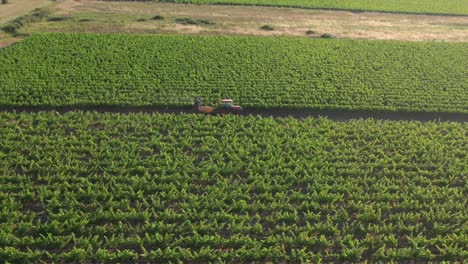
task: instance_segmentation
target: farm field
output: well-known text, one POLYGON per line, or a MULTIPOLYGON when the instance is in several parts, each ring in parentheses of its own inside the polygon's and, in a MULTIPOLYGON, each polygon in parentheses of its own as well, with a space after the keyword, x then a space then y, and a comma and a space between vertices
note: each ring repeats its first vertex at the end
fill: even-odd
POLYGON ((212 103, 227 95, 244 106, 254 108, 297 108, 341 110, 432 111, 468 113, 467 43, 397 42, 294 38, 276 37, 202 36, 162 36, 107 34, 42 34, 33 36, 0 52, 0 107, 35 106, 190 106, 193 96, 200 96, 212 103))
POLYGON ((1 112, 0 117, 0 175, 0 200, 3 206, 1 214, 0 259, 11 262, 39 261, 116 262, 150 261, 165 262, 235 262, 266 261, 295 263, 369 260, 373 262, 444 261, 461 261, 467 258, 466 238, 468 215, 466 208, 467 156, 467 137, 468 127, 466 123, 403 122, 360 120, 348 122, 333 122, 326 119, 294 119, 228 116, 220 117, 198 115, 102 114, 86 112, 72 112, 65 114, 46 112, 33 114, 1 112))
POLYGON ((468 41, 468 16, 446 16, 380 13, 376 12, 367 12, 359 13, 347 11, 317 10, 305 9, 252 6, 210 5, 193 5, 153 2, 133 2, 73 1, 61 3, 55 6, 55 13, 46 20, 25 27, 20 30, 20 34, 29 34, 49 32, 72 32, 168 34, 233 35, 243 35, 319 37, 325 34, 330 34, 336 38, 357 39, 372 39, 414 41, 468 41), (269 25, 275 30, 261 30, 263 25, 269 25), (192 23, 179 23, 179 19, 190 19, 192 23))
MULTIPOLYGON (((368 10, 375 11, 399 12, 420 13, 451 14, 468 15, 468 6, 465 0, 449 0, 445 1, 431 0, 354 0, 347 1, 333 0, 175 0, 170 2, 182 3, 205 4, 231 4, 254 5, 279 6, 325 9, 338 9, 362 11, 368 10)), ((157 0, 146 0, 149 1, 159 1, 157 0)))
POLYGON ((468 6, 465 0, 347 0, 182 0, 166 1, 10 0, 8 4, 0 4, 0 200, 0 263, 381 263, 464 263, 468 256, 468 193, 468 6), (245 110, 237 115, 200 115, 191 103, 195 96, 203 98, 202 105, 218 106, 221 98, 231 98, 245 110), (48 7, 27 13, 40 5, 48 7))
POLYGON ((54 2, 50 0, 9 0, 9 3, 5 5, 0 3, 0 26, 2 26, 9 21, 13 20, 18 17, 22 16, 35 9, 36 8, 40 8, 45 7, 50 5, 54 2))

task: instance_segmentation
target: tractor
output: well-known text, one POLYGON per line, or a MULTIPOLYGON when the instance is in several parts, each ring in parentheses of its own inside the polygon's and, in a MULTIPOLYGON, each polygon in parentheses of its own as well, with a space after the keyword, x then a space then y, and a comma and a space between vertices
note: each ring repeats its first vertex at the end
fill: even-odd
POLYGON ((233 100, 231 99, 222 99, 221 101, 221 105, 217 107, 216 108, 211 106, 202 105, 201 106, 202 102, 201 98, 197 97, 196 97, 193 102, 194 107, 197 112, 205 114, 239 114, 243 110, 241 106, 237 105, 233 105, 233 100))

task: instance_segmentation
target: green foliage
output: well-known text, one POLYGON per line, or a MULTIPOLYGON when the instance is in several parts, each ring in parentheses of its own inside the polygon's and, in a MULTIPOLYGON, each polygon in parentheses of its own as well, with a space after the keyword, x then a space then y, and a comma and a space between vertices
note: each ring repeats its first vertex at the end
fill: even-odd
POLYGON ((331 34, 327 33, 323 34, 319 37, 324 38, 333 38, 333 36, 331 34))
POLYGON ((89 258, 89 252, 85 252, 87 251, 85 249, 77 248, 73 248, 71 251, 62 253, 60 257, 61 259, 62 257, 64 261, 68 263, 84 263, 87 258, 89 258))
POLYGON ((222 97, 230 97, 243 106, 254 108, 270 107, 351 110, 428 111, 468 112, 467 49, 468 43, 397 42, 276 37, 204 36, 171 36, 83 34, 46 34, 36 35, 0 52, 0 106, 86 106, 90 105, 149 106, 190 106, 194 96, 202 96, 208 103, 217 102, 222 97))
POLYGON ((290 263, 327 262, 414 262, 441 261, 462 262, 467 258, 466 241, 467 204, 466 187, 467 178, 466 147, 467 123, 406 122, 359 120, 347 122, 333 122, 326 119, 282 119, 230 116, 221 117, 197 115, 107 114, 72 112, 61 115, 52 111, 33 114, 0 112, 0 196, 1 205, 0 262, 21 263, 35 262, 116 263, 150 262, 177 263, 235 262, 290 263))
POLYGON ((274 29, 272 26, 268 25, 264 25, 259 28, 262 30, 269 31, 273 31, 274 29))
POLYGON ((176 18, 175 21, 176 23, 186 25, 212 25, 215 24, 207 20, 196 20, 189 18, 176 18))
POLYGON ((152 18, 154 20, 164 20, 164 17, 160 15, 157 15, 152 18))
POLYGON ((52 22, 61 22, 69 20, 71 20, 74 18, 62 16, 56 16, 54 17, 49 17, 47 20, 47 21, 52 22))

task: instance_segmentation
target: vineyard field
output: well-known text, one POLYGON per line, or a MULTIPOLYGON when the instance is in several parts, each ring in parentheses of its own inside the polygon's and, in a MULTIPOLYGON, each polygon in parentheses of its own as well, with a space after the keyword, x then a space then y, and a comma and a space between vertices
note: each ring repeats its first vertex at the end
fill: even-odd
POLYGON ((325 119, 262 118, 258 117, 151 114, 101 114, 93 112, 71 112, 64 114, 54 112, 28 113, 0 112, 0 201, 2 205, 0 216, 0 262, 71 262, 114 263, 118 262, 227 263, 262 261, 298 263, 369 260, 373 262, 448 261, 462 261, 468 258, 466 238, 468 220, 466 186, 468 172, 467 157, 468 123, 406 122, 362 120, 335 122, 325 119))
POLYGON ((335 110, 364 110, 468 113, 468 43, 400 42, 274 37, 208 36, 162 36, 111 34, 38 34, 0 51, 0 107, 38 106, 189 106, 193 96, 201 96, 209 103, 216 103, 221 97, 230 97, 247 108, 299 108, 335 110))
MULTIPOLYGON (((380 11, 391 12, 414 13, 437 14, 445 14, 468 15, 468 6, 465 0, 449 0, 445 1, 431 0, 349 0, 345 1, 335 0, 172 0, 168 2, 202 4, 229 4, 252 5, 270 6, 293 7, 305 8, 324 9, 353 10, 354 11, 380 11)), ((150 1, 157 2, 161 0, 136 0, 139 1, 150 1)))

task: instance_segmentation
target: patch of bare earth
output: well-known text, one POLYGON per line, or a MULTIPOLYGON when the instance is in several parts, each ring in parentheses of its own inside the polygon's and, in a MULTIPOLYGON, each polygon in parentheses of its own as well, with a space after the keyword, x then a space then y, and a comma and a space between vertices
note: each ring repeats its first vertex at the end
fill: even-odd
POLYGON ((317 37, 323 34, 328 33, 338 38, 395 40, 424 41, 454 41, 463 42, 468 41, 468 16, 449 16, 398 14, 388 14, 372 12, 355 13, 344 11, 314 10, 287 8, 245 6, 199 5, 144 2, 113 2, 68 0, 58 6, 58 14, 70 16, 77 16, 85 14, 93 16, 94 22, 86 24, 68 21, 64 27, 43 22, 37 31, 95 32, 156 33, 187 34, 240 35, 269 35, 306 36, 306 31, 311 31, 308 35, 317 37), (215 25, 183 25, 175 23, 175 19, 185 17, 197 20, 208 20, 215 25), (259 29, 264 25, 271 25, 275 30, 267 31, 259 29), (156 15, 164 16, 165 20, 150 20, 156 15), (146 21, 138 21, 138 17, 146 19, 146 21))
POLYGON ((1 31, 0 32, 0 49, 11 45, 17 41, 18 41, 18 39, 10 36, 6 34, 1 31))
MULTIPOLYGON (((427 112, 383 111, 378 110, 374 111, 352 111, 305 109, 289 110, 277 108, 271 108, 269 109, 245 109, 240 115, 244 116, 285 117, 304 118, 311 117, 316 118, 325 117, 331 120, 338 121, 348 121, 358 119, 366 119, 383 120, 406 121, 437 122, 455 122, 464 123, 468 122, 468 113, 427 112)), ((0 111, 12 111, 30 113, 35 113, 43 111, 56 111, 62 113, 77 111, 85 112, 90 111, 104 113, 119 113, 123 114, 134 113, 160 113, 183 114, 196 114, 192 108, 182 107, 153 107, 149 106, 135 107, 115 107, 111 106, 81 107, 58 107, 25 106, 21 107, 0 107, 0 111)), ((98 124, 90 125, 95 129, 102 129, 102 125, 98 124)))
POLYGON ((61 0, 61 4, 57 6, 56 10, 56 14, 61 16, 65 16, 69 15, 80 6, 84 3, 83 2, 79 0, 61 0))

